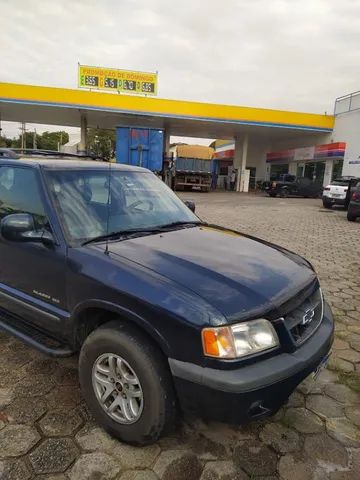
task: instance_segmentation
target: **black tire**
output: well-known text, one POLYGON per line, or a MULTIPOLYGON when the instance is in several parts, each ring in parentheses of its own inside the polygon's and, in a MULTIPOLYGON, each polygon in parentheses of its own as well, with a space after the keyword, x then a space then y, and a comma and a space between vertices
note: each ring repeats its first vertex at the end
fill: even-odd
POLYGON ((327 209, 331 209, 332 207, 332 203, 330 202, 324 201, 323 199, 323 207, 327 209))
POLYGON ((277 194, 275 193, 269 193, 269 196, 273 198, 275 198, 277 194))
POLYGON ((355 222, 357 217, 352 215, 348 212, 347 215, 347 220, 351 222, 355 222))
POLYGON ((107 432, 125 442, 135 445, 145 445, 153 443, 164 433, 170 430, 176 419, 176 400, 170 371, 165 359, 157 347, 144 335, 135 328, 119 321, 111 321, 92 332, 86 339, 81 349, 79 361, 79 375, 82 392, 89 408, 96 420, 107 432), (143 407, 141 415, 135 423, 129 424, 119 423, 108 415, 102 407, 96 396, 92 382, 92 373, 94 364, 99 357, 107 352, 120 356, 129 364, 136 374, 140 382, 143 394, 143 407))
POLYGON ((289 192, 288 187, 287 189, 286 187, 282 189, 280 193, 280 197, 283 198, 285 198, 289 196, 289 192))

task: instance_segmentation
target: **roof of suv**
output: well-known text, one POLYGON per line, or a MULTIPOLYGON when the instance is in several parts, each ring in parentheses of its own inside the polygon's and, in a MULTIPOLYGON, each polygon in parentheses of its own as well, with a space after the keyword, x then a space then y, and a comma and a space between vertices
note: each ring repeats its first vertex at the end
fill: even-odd
POLYGON ((148 172, 150 171, 144 168, 124 164, 104 162, 102 161, 86 160, 60 159, 55 157, 51 158, 38 158, 34 156, 28 157, 24 156, 16 159, 3 157, 0 157, 0 164, 8 164, 32 166, 36 166, 47 169, 57 169, 66 170, 87 168, 85 169, 109 170, 109 168, 122 171, 129 171, 148 172))

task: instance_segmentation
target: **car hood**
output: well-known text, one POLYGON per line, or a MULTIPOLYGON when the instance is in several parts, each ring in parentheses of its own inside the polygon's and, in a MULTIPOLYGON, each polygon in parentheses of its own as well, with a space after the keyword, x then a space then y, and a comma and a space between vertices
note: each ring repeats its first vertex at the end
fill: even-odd
POLYGON ((200 296, 224 315, 229 322, 257 316, 273 310, 296 295, 301 290, 315 280, 316 276, 308 263, 297 255, 233 231, 215 227, 202 226, 184 229, 117 242, 111 242, 109 246, 110 255, 123 257, 152 270, 200 296))

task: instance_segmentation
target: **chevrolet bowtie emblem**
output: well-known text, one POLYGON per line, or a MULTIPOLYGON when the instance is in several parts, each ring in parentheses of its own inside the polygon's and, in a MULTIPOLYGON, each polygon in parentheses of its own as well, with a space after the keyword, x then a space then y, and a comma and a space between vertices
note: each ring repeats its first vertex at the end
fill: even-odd
POLYGON ((315 314, 314 309, 307 309, 302 319, 302 324, 305 325, 309 323, 313 320, 314 314, 315 314))

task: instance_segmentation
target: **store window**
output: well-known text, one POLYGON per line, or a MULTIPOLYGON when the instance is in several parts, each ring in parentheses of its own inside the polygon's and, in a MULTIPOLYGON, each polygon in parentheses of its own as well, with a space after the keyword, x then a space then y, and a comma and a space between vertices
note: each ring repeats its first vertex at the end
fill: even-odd
POLYGON ((297 166, 296 175, 298 178, 302 178, 304 175, 304 168, 305 168, 304 164, 298 164, 297 166))
POLYGON ((324 179, 325 167, 325 162, 311 162, 305 164, 304 173, 304 178, 307 178, 316 183, 322 184, 324 179))
POLYGON ((279 164, 277 165, 271 165, 270 172, 270 180, 277 180, 280 176, 280 175, 288 173, 289 167, 289 165, 287 164, 279 164))
POLYGON ((249 182, 249 188, 251 189, 255 189, 256 183, 256 167, 248 167, 249 171, 250 169, 249 182))
POLYGON ((341 177, 343 168, 343 159, 333 160, 332 180, 341 177))

